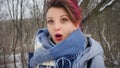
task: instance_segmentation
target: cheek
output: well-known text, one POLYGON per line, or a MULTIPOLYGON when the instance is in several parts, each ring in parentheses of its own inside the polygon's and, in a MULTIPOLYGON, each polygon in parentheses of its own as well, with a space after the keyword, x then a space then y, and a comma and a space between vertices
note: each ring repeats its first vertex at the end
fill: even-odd
POLYGON ((66 26, 66 32, 68 33, 72 33, 75 29, 76 31, 76 27, 72 26, 68 26, 67 28, 66 26))
POLYGON ((67 30, 63 32, 64 34, 64 36, 65 38, 69 36, 74 30, 72 29, 68 30, 67 30))
POLYGON ((54 37, 54 33, 55 33, 52 28, 49 28, 48 26, 48 32, 49 32, 51 37, 53 38, 54 37))
POLYGON ((48 31, 50 34, 51 36, 52 32, 52 29, 48 26, 47 25, 48 31))
POLYGON ((53 31, 50 29, 48 29, 48 32, 51 34, 49 35, 53 35, 53 31))
POLYGON ((51 28, 50 25, 47 24, 47 28, 50 29, 51 28))
POLYGON ((47 30, 48 28, 49 33, 51 33, 53 29, 52 28, 50 25, 47 25, 47 30))

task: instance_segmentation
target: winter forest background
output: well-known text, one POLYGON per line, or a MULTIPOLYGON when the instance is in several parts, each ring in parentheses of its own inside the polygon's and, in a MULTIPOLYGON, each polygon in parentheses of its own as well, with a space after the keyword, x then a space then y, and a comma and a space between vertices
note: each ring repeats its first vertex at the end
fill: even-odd
MULTIPOLYGON (((34 39, 36 31, 40 28, 46 27, 44 20, 44 13, 46 6, 44 6, 44 3, 46 3, 46 0, 0 0, 0 68, 27 68, 28 60, 28 53, 33 51, 34 43, 34 39)), ((120 68, 120 0, 79 0, 79 6, 81 6, 83 10, 83 19, 82 23, 84 27, 83 28, 84 33, 86 33, 90 35, 94 38, 101 43, 104 50, 105 56, 104 55, 105 64, 107 68, 120 68)))

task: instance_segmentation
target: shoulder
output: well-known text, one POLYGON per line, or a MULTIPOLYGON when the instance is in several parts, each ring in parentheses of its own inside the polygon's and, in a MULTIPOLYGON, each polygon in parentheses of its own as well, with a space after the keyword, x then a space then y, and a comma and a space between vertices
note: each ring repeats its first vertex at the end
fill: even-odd
POLYGON ((34 50, 36 50, 43 47, 42 44, 38 39, 38 38, 35 39, 34 50))
POLYGON ((103 49, 101 44, 97 41, 95 40, 91 37, 89 37, 89 40, 91 47, 90 46, 91 50, 90 48, 91 51, 99 54, 99 53, 103 53, 103 49))
POLYGON ((91 66, 89 67, 94 68, 105 68, 104 59, 103 60, 103 55, 98 55, 96 56, 92 59, 91 66))
MULTIPOLYGON (((39 29, 36 34, 35 38, 34 49, 34 56, 38 55, 41 51, 45 50, 44 46, 43 45, 43 41, 46 41, 44 40, 40 40, 46 37, 44 36, 49 33, 48 32, 48 31, 45 27, 44 29, 39 29)), ((55 61, 53 60, 49 60, 51 61, 47 61, 42 63, 37 64, 38 67, 42 66, 46 66, 46 67, 50 66, 54 66, 55 65, 55 61)))
POLYGON ((93 49, 92 50, 96 49, 94 50, 98 50, 103 51, 103 49, 100 43, 101 42, 99 42, 91 37, 91 34, 85 34, 85 35, 88 39, 88 41, 90 44, 91 45, 90 48, 95 48, 93 49))
MULTIPOLYGON (((78 66, 84 68, 87 64, 85 63, 91 59, 92 59, 92 65, 91 63, 92 67, 90 68, 97 68, 94 66, 99 65, 99 64, 104 67, 104 62, 103 53, 103 49, 99 42, 90 37, 86 37, 89 38, 88 41, 90 45, 90 47, 86 47, 84 51, 83 51, 81 55, 79 55, 74 63, 76 64, 74 65, 78 64, 80 65, 78 66)), ((98 67, 99 66, 97 66, 97 67, 98 67)), ((101 66, 101 68, 102 68, 102 67, 101 66)))
POLYGON ((88 41, 90 45, 90 47, 86 48, 85 51, 84 55, 89 56, 88 60, 95 57, 100 55, 103 56, 104 52, 104 51, 101 44, 97 41, 92 38, 93 37, 87 37, 89 38, 88 41))
POLYGON ((92 52, 89 52, 91 56, 92 55, 91 59, 92 57, 91 68, 105 68, 104 61, 104 54, 103 56, 104 52, 103 49, 100 43, 92 38, 90 36, 89 39, 91 45, 90 50, 92 52))
POLYGON ((44 34, 48 32, 47 28, 42 28, 44 29, 39 29, 36 34, 35 37, 34 49, 35 48, 34 50, 38 50, 36 49, 41 48, 43 47, 41 40, 41 38, 44 38, 44 34))

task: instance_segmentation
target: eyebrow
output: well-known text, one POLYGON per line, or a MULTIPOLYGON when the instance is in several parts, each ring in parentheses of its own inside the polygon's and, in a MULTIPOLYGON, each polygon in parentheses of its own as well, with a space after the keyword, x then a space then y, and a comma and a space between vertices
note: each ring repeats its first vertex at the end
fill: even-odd
POLYGON ((62 15, 59 17, 67 16, 68 18, 68 15, 62 15))
POLYGON ((50 19, 48 18, 52 19, 52 17, 46 17, 46 19, 50 19))
MULTIPOLYGON (((67 15, 62 15, 60 17, 68 16, 67 17, 69 16, 67 15)), ((46 19, 50 18, 51 19, 53 18, 51 17, 47 17, 46 19)))

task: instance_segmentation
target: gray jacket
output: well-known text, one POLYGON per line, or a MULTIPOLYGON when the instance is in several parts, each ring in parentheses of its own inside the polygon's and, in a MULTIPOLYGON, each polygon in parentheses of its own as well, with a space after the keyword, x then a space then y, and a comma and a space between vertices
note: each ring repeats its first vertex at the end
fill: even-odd
POLYGON ((103 55, 103 50, 100 44, 96 41, 90 37, 89 38, 90 47, 87 47, 83 53, 81 57, 81 55, 79 56, 78 57, 74 62, 74 63, 72 68, 87 68, 87 64, 88 60, 92 59, 91 63, 90 68, 105 68, 104 60, 103 55))

